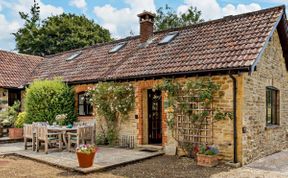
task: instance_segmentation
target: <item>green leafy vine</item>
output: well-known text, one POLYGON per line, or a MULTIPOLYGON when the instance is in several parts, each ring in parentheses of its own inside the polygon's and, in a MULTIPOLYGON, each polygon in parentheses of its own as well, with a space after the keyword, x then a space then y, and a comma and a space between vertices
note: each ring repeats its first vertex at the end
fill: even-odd
POLYGON ((129 113, 131 111, 134 109, 135 97, 134 87, 130 84, 124 83, 104 82, 102 83, 98 83, 94 88, 90 88, 87 94, 91 97, 91 101, 94 105, 96 109, 96 113, 105 120, 107 129, 105 131, 103 128, 103 134, 106 138, 103 140, 107 140, 108 144, 112 145, 116 144, 118 139, 119 125, 122 122, 128 119, 129 113))
MULTIPOLYGON (((164 103, 165 111, 167 114, 167 125, 171 130, 175 130, 176 119, 175 118, 175 114, 180 113, 186 117, 188 117, 190 121, 199 131, 198 135, 201 135, 201 129, 203 125, 206 121, 206 118, 212 113, 213 120, 216 121, 223 120, 228 118, 232 118, 232 113, 223 111, 221 108, 215 108, 213 104, 215 97, 222 97, 224 92, 220 91, 220 85, 215 83, 209 79, 206 78, 201 80, 186 80, 185 82, 177 81, 173 79, 166 79, 162 82, 154 87, 155 90, 160 90, 165 93, 166 97, 164 103)), ((183 147, 188 148, 186 143, 180 143, 183 147)), ((195 149, 189 143, 189 150, 195 149)))

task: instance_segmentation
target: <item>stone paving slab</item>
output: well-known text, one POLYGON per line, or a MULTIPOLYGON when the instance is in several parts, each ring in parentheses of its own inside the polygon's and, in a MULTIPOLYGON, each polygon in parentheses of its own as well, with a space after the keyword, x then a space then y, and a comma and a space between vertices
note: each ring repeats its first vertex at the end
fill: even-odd
POLYGON ((268 156, 258 160, 254 162, 247 165, 247 167, 252 168, 269 171, 274 171, 282 173, 288 176, 288 150, 286 150, 268 156))
POLYGON ((24 150, 23 142, 22 144, 16 144, 18 145, 13 144, 0 145, 0 153, 4 154, 13 153, 27 158, 32 159, 52 165, 58 166, 66 169, 75 170, 84 173, 88 173, 105 169, 142 160, 157 156, 165 154, 161 151, 153 152, 147 152, 136 150, 123 149, 119 148, 103 147, 99 147, 94 160, 94 165, 89 168, 82 168, 78 167, 77 154, 65 151, 58 152, 60 151, 54 151, 47 154, 40 150, 40 152, 35 152, 31 150, 24 150), (9 145, 11 146, 9 150, 9 145))
POLYGON ((3 154, 14 153, 18 151, 20 151, 24 149, 24 143, 22 142, 18 142, 20 143, 13 143, 7 144, 9 143, 5 144, 0 144, 0 155, 3 154))

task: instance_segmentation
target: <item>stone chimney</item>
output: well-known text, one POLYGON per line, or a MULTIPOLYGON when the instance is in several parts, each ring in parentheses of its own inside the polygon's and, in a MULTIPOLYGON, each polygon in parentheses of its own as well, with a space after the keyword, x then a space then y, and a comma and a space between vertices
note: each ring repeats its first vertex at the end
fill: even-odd
POLYGON ((153 29, 155 14, 154 14, 150 12, 145 11, 142 13, 138 14, 140 25, 140 42, 143 43, 147 41, 153 34, 153 29))

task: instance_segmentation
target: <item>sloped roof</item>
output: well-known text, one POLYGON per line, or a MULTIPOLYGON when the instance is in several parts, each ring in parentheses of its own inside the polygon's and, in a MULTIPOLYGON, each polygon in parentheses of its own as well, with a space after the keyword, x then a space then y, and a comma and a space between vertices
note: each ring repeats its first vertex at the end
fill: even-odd
POLYGON ((30 80, 32 72, 42 59, 41 57, 28 55, 18 54, 11 52, 4 51, 0 50, 0 87, 11 88, 21 88, 30 80))
POLYGON ((51 56, 48 56, 35 70, 33 74, 33 79, 52 78, 56 76, 62 77, 65 81, 73 83, 82 83, 92 81, 127 79, 132 79, 183 74, 198 73, 208 71, 213 71, 250 70, 252 66, 256 64, 263 50, 280 21, 284 21, 286 26, 285 6, 281 6, 272 8, 244 14, 240 15, 225 17, 221 19, 202 23, 182 28, 168 30, 154 33, 153 40, 150 44, 145 45, 141 45, 139 36, 132 37, 120 40, 110 43, 101 44, 81 49, 69 51, 51 56), (178 31, 179 33, 177 37, 169 43, 164 45, 159 45, 159 41, 171 31, 178 31), (109 50, 119 43, 124 41, 128 43, 122 49, 115 53, 109 53, 109 50), (67 61, 66 59, 74 53, 81 50, 82 54, 73 60, 67 61))

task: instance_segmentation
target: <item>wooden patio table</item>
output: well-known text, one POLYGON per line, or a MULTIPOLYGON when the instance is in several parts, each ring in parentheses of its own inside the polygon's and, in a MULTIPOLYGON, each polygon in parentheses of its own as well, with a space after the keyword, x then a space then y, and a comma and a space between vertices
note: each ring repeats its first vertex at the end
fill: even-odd
POLYGON ((63 126, 49 126, 47 128, 49 133, 50 132, 62 132, 62 136, 65 147, 66 145, 66 149, 68 148, 67 145, 68 143, 67 142, 66 135, 67 137, 67 132, 77 132, 77 127, 68 128, 65 126, 61 127, 63 126))

